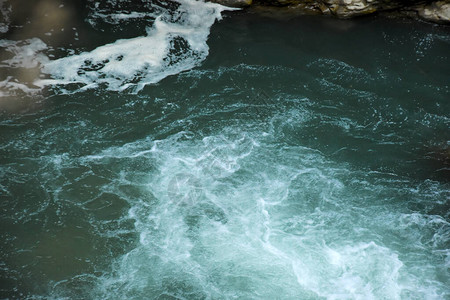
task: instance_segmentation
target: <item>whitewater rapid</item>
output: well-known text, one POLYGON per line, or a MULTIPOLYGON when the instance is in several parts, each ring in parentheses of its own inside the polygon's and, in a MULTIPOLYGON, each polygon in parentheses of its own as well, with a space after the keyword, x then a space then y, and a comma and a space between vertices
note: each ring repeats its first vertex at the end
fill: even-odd
MULTIPOLYGON (((444 299, 449 291, 439 279, 432 261, 445 255, 447 268, 449 252, 445 250, 450 224, 441 216, 410 212, 399 198, 407 200, 408 205, 445 205, 446 191, 438 182, 426 181, 416 188, 406 179, 393 174, 352 170, 348 165, 333 162, 314 149, 286 144, 282 136, 288 128, 297 127, 308 120, 307 108, 274 113, 266 132, 254 119, 254 129, 244 129, 234 126, 227 126, 210 135, 202 136, 185 130, 162 139, 147 138, 75 160, 62 160, 63 169, 78 166, 109 166, 113 160, 118 170, 133 167, 133 173, 121 172, 99 190, 98 198, 104 193, 117 195, 131 207, 118 223, 133 222, 138 242, 134 248, 115 261, 112 272, 97 279, 91 297, 113 299, 120 298, 171 297, 183 299, 323 299, 444 299), (302 117, 297 123, 291 119, 292 115, 302 117)), ((68 283, 64 281, 54 285, 54 291, 64 291, 68 283)), ((123 234, 123 229, 117 229, 104 235, 123 234)), ((93 280, 89 275, 82 280, 93 280)))
MULTIPOLYGON (((164 78, 198 66, 208 56, 208 49, 207 40, 211 27, 216 20, 220 20, 222 11, 234 10, 217 4, 190 0, 179 0, 171 3, 177 8, 171 9, 157 3, 148 2, 148 12, 127 11, 123 14, 113 10, 104 10, 97 4, 93 6, 88 20, 94 27, 99 20, 112 24, 141 20, 147 23, 145 36, 117 40, 112 43, 100 46, 90 51, 86 51, 76 54, 77 49, 64 50, 70 55, 56 59, 52 59, 45 53, 53 48, 38 38, 28 39, 21 41, 1 40, 0 45, 12 58, 2 62, 3 67, 14 68, 19 68, 26 72, 35 68, 39 68, 41 74, 27 82, 22 79, 11 76, 0 82, 0 95, 14 95, 19 91, 26 94, 38 93, 45 87, 58 87, 60 93, 68 93, 101 87, 107 90, 137 92, 141 90, 147 85, 156 83, 164 78)), ((119 11, 120 3, 111 2, 117 6, 119 11)))

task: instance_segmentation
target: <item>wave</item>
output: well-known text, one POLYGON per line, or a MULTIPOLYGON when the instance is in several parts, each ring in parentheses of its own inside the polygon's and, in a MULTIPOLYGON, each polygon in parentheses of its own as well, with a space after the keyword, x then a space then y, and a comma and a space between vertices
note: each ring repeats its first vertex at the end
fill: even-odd
MULTIPOLYGON (((50 53, 56 49, 37 38, 15 41, 9 40, 0 40, 0 47, 9 59, 2 61, 0 68, 5 68, 11 75, 0 79, 0 97, 13 96, 34 95, 40 92, 46 87, 56 87, 57 93, 70 93, 100 87, 114 91, 126 91, 135 93, 141 90, 147 85, 156 83, 168 76, 196 67, 207 57, 209 49, 206 42, 211 28, 215 21, 221 19, 221 13, 226 10, 234 10, 217 4, 191 0, 179 0, 165 3, 165 5, 146 1, 143 11, 117 10, 113 7, 93 7, 86 21, 95 29, 100 30, 97 25, 103 22, 110 26, 123 24, 132 21, 143 20, 147 27, 145 35, 126 39, 120 39, 112 43, 100 46, 91 51, 74 54, 78 49, 61 49, 70 55, 55 60, 50 53)), ((0 23, 0 32, 9 30, 7 24, 0 23)), ((11 8, 3 9, 2 13, 7 14, 11 8)), ((79 39, 77 31, 75 40, 79 39)))
MULTIPOLYGON (((173 75, 192 68, 200 64, 208 54, 207 40, 210 28, 216 20, 220 20, 222 11, 228 9, 221 5, 196 1, 180 0, 178 8, 174 11, 167 10, 156 18, 152 26, 147 29, 147 35, 129 39, 122 39, 110 44, 100 46, 92 51, 66 57, 48 62, 43 67, 42 72, 51 75, 51 79, 38 80, 35 84, 41 87, 48 85, 62 85, 74 83, 83 85, 83 89, 95 88, 99 86, 104 86, 109 90, 120 91, 127 90, 138 92, 146 85, 156 83, 169 75, 173 75)), ((127 14, 115 14, 106 16, 112 21, 116 22, 124 19, 144 17, 149 15, 136 12, 127 14)))

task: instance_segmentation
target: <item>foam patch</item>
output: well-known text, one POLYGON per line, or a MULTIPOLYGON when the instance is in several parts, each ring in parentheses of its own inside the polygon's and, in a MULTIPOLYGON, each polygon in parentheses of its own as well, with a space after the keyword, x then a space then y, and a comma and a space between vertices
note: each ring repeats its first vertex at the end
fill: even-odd
MULTIPOLYGON (((184 0, 178 1, 180 5, 176 11, 169 13, 168 11, 157 17, 152 27, 148 28, 146 36, 119 40, 113 43, 101 46, 90 52, 86 52, 51 61, 45 64, 42 71, 50 75, 53 79, 38 80, 35 84, 41 87, 49 85, 63 85, 73 83, 82 84, 85 89, 105 86, 107 90, 121 91, 126 90, 137 92, 147 85, 156 83, 169 75, 173 75, 192 68, 200 64, 208 54, 208 47, 206 43, 210 29, 215 21, 221 19, 221 12, 228 8, 215 4, 184 0)), ((137 18, 139 14, 135 13, 124 16, 116 16, 116 18, 127 17, 137 18)))

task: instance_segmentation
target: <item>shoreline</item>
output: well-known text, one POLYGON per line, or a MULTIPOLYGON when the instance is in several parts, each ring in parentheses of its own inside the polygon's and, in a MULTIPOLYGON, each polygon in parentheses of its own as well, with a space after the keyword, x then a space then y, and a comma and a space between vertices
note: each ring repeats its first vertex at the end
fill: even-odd
POLYGON ((432 1, 406 1, 384 0, 380 1, 374 0, 211 0, 209 1, 230 7, 235 7, 260 11, 283 11, 283 13, 297 15, 321 15, 334 17, 340 19, 351 19, 363 16, 382 14, 391 17, 404 17, 441 25, 450 25, 450 0, 432 1))

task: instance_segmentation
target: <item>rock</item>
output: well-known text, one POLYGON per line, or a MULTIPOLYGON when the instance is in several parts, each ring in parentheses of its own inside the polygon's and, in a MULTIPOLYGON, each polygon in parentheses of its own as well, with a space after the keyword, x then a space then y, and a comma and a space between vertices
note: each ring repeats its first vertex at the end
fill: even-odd
POLYGON ((241 8, 250 6, 252 4, 252 0, 209 0, 212 2, 220 4, 225 6, 232 7, 241 8))
POLYGON ((418 8, 417 10, 419 17, 425 20, 430 21, 437 23, 444 24, 450 24, 450 0, 445 0, 443 1, 436 1, 418 8))
POLYGON ((330 0, 326 1, 329 8, 330 8, 331 14, 335 15, 340 18, 348 18, 372 13, 378 10, 380 4, 378 1, 344 0, 343 1, 337 0, 330 0))
POLYGON ((209 1, 232 7, 237 7, 242 8, 250 6, 263 7, 272 7, 275 9, 286 9, 299 14, 314 14, 331 15, 343 19, 370 14, 377 12, 388 12, 392 15, 401 16, 419 17, 425 20, 442 24, 450 24, 450 0, 440 0, 431 2, 424 0, 253 0, 209 0, 209 1))
POLYGON ((254 3, 257 4, 279 6, 286 6, 308 13, 312 13, 329 15, 333 15, 340 18, 349 18, 369 14, 381 10, 393 9, 401 7, 404 2, 396 0, 259 0, 255 0, 254 3))

